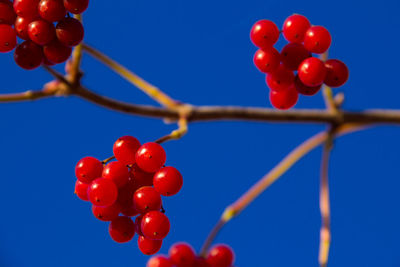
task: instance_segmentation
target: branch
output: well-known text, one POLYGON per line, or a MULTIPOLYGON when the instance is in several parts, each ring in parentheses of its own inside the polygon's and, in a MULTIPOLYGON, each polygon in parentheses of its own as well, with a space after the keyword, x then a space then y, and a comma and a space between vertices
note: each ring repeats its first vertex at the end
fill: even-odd
POLYGON ((43 98, 47 98, 56 95, 57 91, 45 90, 40 90, 36 91, 30 90, 24 92, 12 94, 4 94, 0 95, 0 103, 12 102, 16 102, 31 101, 43 98))

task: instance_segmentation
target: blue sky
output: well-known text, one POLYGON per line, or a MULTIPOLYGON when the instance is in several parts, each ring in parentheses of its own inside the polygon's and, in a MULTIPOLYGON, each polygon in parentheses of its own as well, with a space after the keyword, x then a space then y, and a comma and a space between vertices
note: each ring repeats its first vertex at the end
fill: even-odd
MULTIPOLYGON (((256 49, 249 40, 249 30, 257 19, 270 19, 281 25, 286 17, 293 13, 305 14, 315 25, 325 25, 334 37, 329 56, 345 61, 350 70, 350 79, 345 86, 336 90, 346 94, 344 108, 351 110, 370 108, 399 109, 398 62, 399 26, 397 1, 227 1, 155 1, 93 1, 84 16, 86 33, 85 41, 109 55, 176 98, 197 105, 236 105, 270 107, 264 78, 251 63, 256 49)), ((91 155, 102 159, 111 155, 113 142, 121 135, 134 135, 143 142, 154 140, 172 130, 175 125, 167 125, 159 120, 134 117, 106 110, 72 97, 42 100, 37 102, 0 105, 1 119, 0 157, 1 175, 0 266, 14 267, 27 266, 144 266, 148 258, 140 253, 135 241, 123 245, 114 243, 108 236, 106 223, 96 220, 91 213, 90 205, 79 200, 73 193, 75 164, 82 156, 91 155)), ((163 200, 171 222, 171 231, 160 252, 166 253, 170 245, 177 241, 187 241, 198 249, 225 207, 238 197, 297 145, 313 134, 324 129, 321 125, 297 125, 243 122, 192 123, 188 135, 181 140, 164 144, 167 154, 167 164, 177 167, 183 174, 184 184, 181 194, 163 200)), ((398 159, 400 128, 393 126, 384 126, 340 138, 336 141, 331 160, 332 242, 329 266, 400 267, 400 216, 398 210, 400 199, 400 165, 398 159)), ((224 228, 216 241, 227 243, 235 249, 238 267, 256 267, 317 266, 320 219, 318 204, 319 168, 321 148, 306 156, 241 214, 224 228)), ((151 99, 85 54, 82 67, 85 72, 84 84, 99 93, 132 103, 155 104, 151 99)), ((39 88, 52 78, 41 69, 29 72, 19 68, 13 63, 12 54, 0 54, 1 94, 39 88)), ((323 108, 322 95, 301 97, 297 108, 323 108)), ((283 37, 276 47, 280 48, 284 45, 283 37)))

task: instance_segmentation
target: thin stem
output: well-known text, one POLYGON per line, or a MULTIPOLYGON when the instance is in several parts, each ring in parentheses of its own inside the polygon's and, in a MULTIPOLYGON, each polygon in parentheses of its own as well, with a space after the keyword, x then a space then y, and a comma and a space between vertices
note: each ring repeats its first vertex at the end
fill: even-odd
POLYGON ((115 159, 115 156, 112 156, 102 161, 102 164, 105 165, 112 160, 115 159))
MULTIPOLYGON (((72 57, 69 63, 71 64, 68 73, 68 79, 71 83, 72 84, 76 86, 79 85, 82 74, 80 67, 82 56, 82 44, 78 44, 78 45, 74 47, 74 49, 72 53, 72 57)), ((75 13, 74 18, 82 22, 82 15, 80 14, 76 14, 75 13)))
POLYGON ((175 140, 179 139, 188 132, 188 124, 186 118, 182 118, 178 120, 178 129, 177 129, 173 131, 169 134, 162 137, 156 140, 155 142, 160 144, 171 140, 175 140))
POLYGON ((140 77, 117 62, 113 60, 107 56, 86 44, 82 44, 83 50, 87 52, 92 56, 107 66, 128 81, 144 92, 156 101, 162 105, 170 109, 174 109, 178 104, 173 99, 163 92, 158 88, 144 80, 140 77))
POLYGON ((46 98, 54 96, 57 92, 56 91, 44 90, 32 91, 34 90, 25 91, 25 92, 10 94, 4 94, 0 95, 0 103, 12 102, 16 102, 31 101, 39 99, 46 98))

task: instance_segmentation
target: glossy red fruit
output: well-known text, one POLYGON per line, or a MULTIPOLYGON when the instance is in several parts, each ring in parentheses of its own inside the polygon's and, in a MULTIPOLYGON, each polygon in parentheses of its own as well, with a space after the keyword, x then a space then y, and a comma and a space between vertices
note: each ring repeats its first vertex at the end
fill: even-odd
POLYGON ((309 21, 305 16, 298 14, 293 14, 286 19, 283 25, 283 34, 286 39, 287 40, 292 43, 302 43, 304 39, 306 31, 311 27, 311 23, 309 21))
POLYGON ((149 186, 139 188, 134 194, 133 197, 133 203, 136 210, 140 213, 145 213, 149 211, 156 210, 160 210, 161 208, 162 203, 161 196, 154 188, 149 186))
POLYGON ((154 187, 157 192, 164 196, 170 196, 174 195, 178 193, 182 187, 183 183, 183 179, 181 174, 176 168, 172 167, 164 167, 155 174, 153 180, 154 187))
POLYGON ((140 169, 141 169, 146 172, 152 173, 157 171, 165 164, 166 160, 166 155, 165 151, 160 144, 152 142, 149 142, 144 144, 140 147, 136 153, 135 157, 136 163, 140 169))
POLYGON ((258 47, 261 48, 269 48, 275 44, 279 38, 279 34, 280 34, 279 30, 275 23, 269 20, 260 20, 255 23, 252 28, 250 34, 251 41, 258 47))
POLYGON ((296 89, 300 94, 308 96, 312 96, 319 92, 320 88, 321 90, 322 85, 310 87, 303 84, 299 78, 297 74, 294 83, 296 89))
POLYGON ((156 255, 158 256, 153 256, 147 263, 146 267, 174 267, 173 263, 172 263, 168 257, 161 255, 156 255))
POLYGON ((141 252, 146 255, 153 255, 158 252, 161 248, 162 244, 162 240, 152 240, 148 239, 143 236, 139 236, 138 241, 138 246, 141 252))
POLYGON ((349 75, 349 71, 346 65, 346 64, 339 60, 335 59, 330 59, 325 62, 325 65, 327 72, 324 82, 327 86, 334 87, 339 87, 346 83, 348 79, 349 75))
POLYGON ((79 44, 83 40, 84 34, 84 29, 80 21, 74 18, 66 18, 60 21, 59 21, 56 27, 56 34, 59 41, 63 44, 67 46, 75 46, 79 44))
POLYGON ((17 44, 17 40, 16 33, 12 27, 10 25, 6 24, 0 24, 0 52, 4 53, 12 51, 16 46, 17 44))
POLYGON ((70 56, 72 52, 72 48, 70 47, 65 46, 55 39, 54 41, 44 46, 43 50, 45 58, 49 61, 56 64, 65 62, 70 56))
POLYGON ((292 43, 288 43, 281 51, 281 58, 283 65, 289 69, 294 71, 298 69, 298 67, 303 60, 312 56, 311 53, 306 50, 302 44, 292 43))
POLYGON ((143 216, 141 224, 141 230, 144 236, 149 239, 159 240, 163 239, 168 235, 170 228, 170 223, 168 217, 164 214, 159 211, 150 211, 143 216))
POLYGON ((16 17, 16 16, 15 12, 13 8, 13 4, 8 0, 1 0, 0 3, 0 24, 6 24, 13 25, 15 21, 16 17))
POLYGON ((305 35, 304 41, 304 45, 306 49, 310 52, 314 53, 319 54, 326 52, 329 48, 331 44, 331 36, 328 30, 322 26, 311 26, 307 31, 305 35))
POLYGON ((40 45, 44 45, 50 43, 55 37, 55 28, 53 24, 47 21, 41 19, 31 22, 28 26, 28 34, 30 39, 34 42, 40 45))
POLYGON ((28 18, 34 18, 38 17, 39 14, 38 9, 38 5, 40 1, 41 0, 14 0, 13 5, 16 14, 21 17, 28 18))
POLYGON ((310 86, 312 87, 320 85, 323 83, 326 76, 327 71, 325 66, 323 62, 318 58, 314 57, 312 57, 305 59, 299 66, 298 71, 298 75, 302 83, 306 85, 306 86, 310 86))
POLYGON ((143 214, 138 216, 135 219, 135 231, 139 236, 143 236, 143 234, 141 230, 141 227, 142 219, 144 215, 143 214))
POLYGON ((123 187, 124 185, 128 183, 130 172, 129 174, 129 169, 125 165, 118 161, 114 161, 109 163, 104 167, 102 174, 102 177, 107 179, 111 179, 116 185, 119 188, 123 187))
POLYGON ((133 205, 133 195, 137 188, 130 179, 127 184, 121 188, 119 188, 117 201, 121 206, 121 211, 124 215, 129 216, 134 216, 139 213, 137 212, 133 205))
POLYGON ((283 91, 293 84, 294 78, 295 77, 293 71, 292 71, 287 68, 282 64, 281 64, 275 72, 267 74, 266 78, 266 82, 269 88, 274 91, 283 91))
POLYGON ((35 69, 36 68, 42 64, 43 60, 43 54, 42 47, 38 45, 31 41, 24 41, 24 42, 17 46, 17 47, 14 53, 14 59, 17 64, 18 65, 22 68, 29 70, 35 69))
POLYGON ((122 136, 114 143, 113 148, 113 152, 116 159, 126 165, 131 165, 135 163, 135 155, 137 151, 141 145, 139 141, 135 137, 131 136, 122 136))
POLYGON ((70 12, 74 14, 80 14, 84 12, 87 8, 89 4, 89 0, 64 0, 64 5, 66 9, 70 12))
POLYGON ((29 40, 28 27, 28 26, 34 19, 29 18, 17 17, 15 21, 14 27, 18 37, 25 40, 29 40))
POLYGON ((196 259, 196 255, 193 248, 190 245, 186 243, 175 243, 169 250, 169 256, 171 260, 176 266, 183 267, 191 267, 195 265, 196 259))
POLYGON ((75 170, 75 174, 78 180, 82 181, 81 182, 89 184, 92 181, 96 179, 101 177, 103 170, 103 166, 102 162, 97 159, 93 157, 85 157, 78 161, 76 165, 75 170))
POLYGON ((89 185, 85 183, 80 182, 82 181, 77 180, 75 184, 75 189, 74 193, 82 200, 85 201, 89 201, 87 193, 88 187, 89 185))
POLYGON ((276 70, 278 67, 280 63, 280 55, 278 51, 273 47, 264 50, 260 49, 256 52, 254 56, 253 61, 255 65, 261 72, 266 73, 270 73, 276 70))
POLYGON ((270 101, 273 106, 278 109, 282 110, 286 110, 291 108, 297 103, 298 99, 298 93, 294 86, 295 85, 291 85, 287 90, 276 92, 278 91, 270 91, 270 101))
POLYGON ((131 168, 130 172, 131 178, 135 185, 139 188, 143 186, 152 186, 153 184, 153 178, 155 173, 149 173, 142 170, 136 165, 138 164, 134 164, 131 168))
POLYGON ((115 202, 115 203, 109 206, 103 207, 93 205, 92 208, 92 212, 94 216, 98 219, 102 221, 111 221, 118 217, 119 214, 121 210, 121 207, 119 203, 117 202, 115 202))
POLYGON ((111 222, 109 226, 109 233, 112 239, 116 242, 121 243, 125 243, 130 241, 133 237, 135 233, 135 227, 133 222, 131 218, 123 216, 120 216, 111 221, 111 222))
POLYGON ((64 6, 63 1, 64 0, 41 0, 38 7, 40 16, 44 19, 48 21, 53 22, 59 21, 63 19, 66 16, 67 12, 64 6))
POLYGON ((100 206, 109 206, 115 203, 117 199, 118 195, 118 191, 116 186, 114 182, 112 180, 103 178, 98 178, 91 183, 88 189, 88 195, 89 199, 93 205, 100 206))
POLYGON ((205 258, 198 256, 200 257, 197 257, 195 262, 194 267, 211 267, 210 264, 208 264, 205 258))
POLYGON ((212 267, 230 267, 233 265, 235 256, 234 255, 233 251, 229 246, 222 244, 218 245, 216 245, 212 247, 210 251, 208 253, 206 260, 211 266, 212 267))

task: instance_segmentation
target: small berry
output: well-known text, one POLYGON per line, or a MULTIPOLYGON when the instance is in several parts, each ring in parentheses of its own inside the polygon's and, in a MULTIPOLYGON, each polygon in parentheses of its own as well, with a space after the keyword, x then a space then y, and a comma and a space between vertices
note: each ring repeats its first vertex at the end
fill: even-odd
POLYGON ((280 34, 279 30, 275 23, 269 20, 260 20, 255 23, 252 28, 250 33, 250 37, 252 41, 257 47, 262 48, 269 48, 275 44, 279 38, 279 34, 280 34))
POLYGON ((44 56, 43 55, 42 47, 38 45, 31 41, 24 41, 24 42, 17 46, 17 47, 14 53, 14 59, 17 64, 18 65, 22 68, 29 70, 35 69, 36 68, 42 64, 44 56))
POLYGON ((275 72, 267 74, 266 78, 266 82, 269 88, 274 91, 283 91, 285 90, 293 84, 294 78, 295 77, 293 71, 292 71, 287 68, 282 64, 281 64, 275 72))
POLYGON ((78 20, 74 18, 66 18, 60 21, 59 21, 56 27, 56 34, 59 41, 63 44, 67 46, 75 46, 79 44, 83 40, 84 34, 84 29, 81 22, 78 20))
POLYGON ((55 28, 53 24, 44 20, 39 19, 34 21, 29 24, 27 29, 28 31, 29 38, 34 42, 40 45, 44 45, 50 43, 55 37, 55 28))
POLYGON ((84 12, 87 8, 89 3, 89 0, 64 0, 64 5, 66 9, 70 12, 74 14, 80 14, 84 12))
POLYGON ((174 267, 173 263, 170 260, 170 259, 165 256, 161 255, 156 255, 158 256, 153 256, 147 263, 146 267, 174 267))
POLYGON ((312 56, 311 53, 306 50, 302 44, 293 43, 289 43, 284 47, 283 48, 281 52, 281 58, 283 65, 289 69, 294 71, 298 69, 298 67, 303 60, 312 56))
POLYGON ((41 0, 39 4, 39 13, 42 18, 48 21, 53 22, 59 21, 63 19, 66 16, 67 12, 64 6, 63 1, 64 0, 41 0))
POLYGON ((118 192, 117 188, 115 184, 112 180, 103 178, 98 178, 91 183, 88 189, 88 193, 89 199, 93 205, 100 206, 108 206, 112 205, 116 201, 118 196, 118 192))
POLYGON ((143 216, 141 224, 141 230, 144 236, 149 239, 159 240, 163 239, 168 235, 170 228, 170 224, 169 220, 165 214, 160 212, 161 211, 150 211, 143 216))
POLYGON ((55 40, 54 41, 44 46, 43 51, 44 51, 44 55, 48 61, 49 61, 56 64, 65 62, 70 56, 72 52, 72 48, 66 46, 62 44, 59 41, 55 40))
POLYGON ((0 3, 0 24, 6 24, 13 25, 15 21, 16 17, 16 16, 15 12, 13 8, 13 4, 8 0, 1 0, 0 3))
POLYGON ((172 167, 164 167, 155 174, 153 180, 154 187, 157 192, 164 196, 171 196, 177 194, 180 190, 182 186, 183 183, 183 179, 181 174, 180 173, 176 168, 172 167))
POLYGON ((342 61, 335 59, 330 59, 325 62, 325 65, 327 72, 324 82, 327 86, 334 87, 339 87, 346 83, 348 79, 349 75, 349 71, 346 65, 342 61))
POLYGON ((152 142, 151 142, 143 144, 136 153, 135 159, 137 164, 139 168, 146 172, 152 173, 157 171, 165 164, 166 160, 166 155, 165 151, 160 144, 152 142))
POLYGON ((194 267, 211 267, 210 264, 208 264, 205 258, 199 256, 199 257, 196 258, 196 263, 195 261, 194 267))
POLYGON ((131 168, 130 172, 130 176, 132 180, 135 184, 139 188, 143 186, 152 186, 153 184, 153 178, 155 173, 151 173, 145 172, 138 167, 137 164, 134 164, 131 168))
POLYGON ((138 216, 135 219, 135 231, 139 236, 143 236, 143 234, 141 230, 141 227, 142 219, 144 215, 143 214, 138 216))
POLYGON ((98 219, 102 221, 111 221, 117 218, 121 210, 121 207, 118 202, 115 202, 115 203, 109 206, 103 207, 93 205, 92 208, 92 212, 94 216, 98 219))
POLYGON ((310 87, 303 84, 299 78, 297 74, 294 83, 295 87, 298 92, 299 93, 303 95, 310 96, 314 95, 319 92, 320 88, 321 90, 322 85, 310 87))
POLYGON ((14 0, 13 5, 15 12, 17 15, 18 16, 26 18, 34 18, 38 17, 39 13, 38 12, 38 5, 40 1, 41 0, 14 0))
POLYGON ((119 189, 120 188, 127 184, 129 180, 129 174, 130 176, 129 169, 125 165, 118 161, 115 161, 108 163, 104 168, 102 173, 102 177, 107 179, 111 179, 116 185, 119 189))
POLYGON ((175 243, 169 250, 169 256, 171 260, 176 266, 183 267, 192 267, 195 263, 196 259, 196 255, 193 248, 188 244, 186 243, 175 243))
POLYGON ((3 53, 9 52, 13 50, 16 47, 17 43, 17 38, 16 33, 12 27, 10 25, 6 24, 0 24, 0 52, 3 53))
POLYGON ((22 38, 21 39, 27 40, 31 39, 29 37, 28 30, 28 26, 34 19, 29 18, 17 17, 15 21, 15 23, 14 27, 18 37, 22 38))
POLYGON ((136 210, 142 214, 152 210, 160 210, 161 208, 162 203, 161 196, 154 188, 149 186, 139 188, 134 194, 133 197, 133 203, 136 210))
POLYGON ((211 249, 208 253, 206 260, 211 266, 212 267, 230 267, 233 265, 235 256, 232 250, 229 246, 221 244, 222 245, 216 245, 213 247, 211 249))
POLYGON ((113 152, 116 159, 126 165, 131 165, 135 163, 135 155, 137 151, 141 145, 140 143, 135 137, 131 136, 124 136, 122 137, 121 137, 114 143, 113 148, 113 152))
POLYGON ((146 255, 152 255, 158 252, 161 248, 162 244, 162 240, 152 240, 148 239, 143 236, 139 236, 138 241, 138 246, 141 252, 146 255))
POLYGON ((304 46, 308 51, 313 53, 320 54, 326 52, 329 48, 331 44, 331 36, 328 30, 322 26, 311 26, 307 31, 305 35, 304 42, 304 46))
POLYGON ((130 241, 133 237, 135 233, 135 227, 133 221, 129 217, 121 216, 120 216, 111 221, 111 222, 109 226, 109 233, 112 239, 116 242, 121 243, 125 243, 130 241))
POLYGON ((298 75, 302 83, 306 85, 306 86, 310 86, 312 87, 320 85, 323 83, 326 76, 327 71, 325 66, 323 62, 319 59, 315 57, 311 57, 306 59, 299 65, 298 71, 298 75))
POLYGON ((278 109, 285 110, 292 108, 297 102, 298 100, 298 93, 294 86, 295 85, 291 85, 287 90, 281 91, 275 91, 271 90, 270 93, 270 101, 273 106, 278 109))
POLYGON ((85 157, 78 161, 78 162, 75 168, 75 174, 78 180, 82 181, 81 182, 89 184, 92 181, 96 179, 101 177, 103 170, 103 164, 97 159, 93 157, 85 157))
POLYGON ((289 16, 285 21, 283 25, 283 34, 286 39, 287 40, 292 43, 302 43, 304 39, 306 31, 311 27, 311 23, 309 21, 305 16, 299 14, 296 14, 289 16))
POLYGON ((260 49, 256 52, 254 56, 253 61, 255 65, 261 72, 266 73, 270 73, 276 70, 278 67, 280 63, 280 55, 278 51, 273 47, 264 50, 260 49))
POLYGON ((75 189, 74 193, 82 200, 85 201, 89 201, 87 193, 88 187, 89 185, 78 180, 77 180, 75 184, 75 189))

